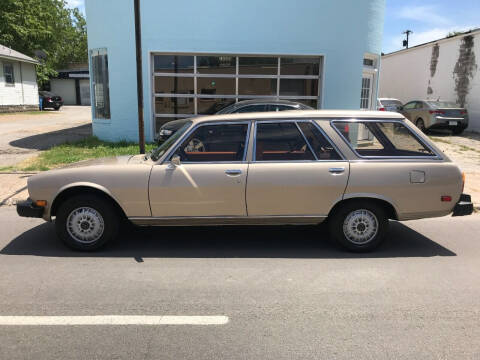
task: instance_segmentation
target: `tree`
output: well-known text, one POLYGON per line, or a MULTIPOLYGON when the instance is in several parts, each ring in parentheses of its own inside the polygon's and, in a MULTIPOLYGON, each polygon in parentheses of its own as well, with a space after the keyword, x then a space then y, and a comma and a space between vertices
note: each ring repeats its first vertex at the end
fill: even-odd
POLYGON ((86 23, 84 16, 76 9, 68 9, 65 0, 0 0, 0 43, 34 58, 36 50, 42 50, 46 55, 46 59, 41 60, 42 65, 37 66, 37 78, 40 84, 45 83, 49 78, 57 74, 55 70, 64 67, 69 63, 76 62, 84 62, 88 61, 86 23))

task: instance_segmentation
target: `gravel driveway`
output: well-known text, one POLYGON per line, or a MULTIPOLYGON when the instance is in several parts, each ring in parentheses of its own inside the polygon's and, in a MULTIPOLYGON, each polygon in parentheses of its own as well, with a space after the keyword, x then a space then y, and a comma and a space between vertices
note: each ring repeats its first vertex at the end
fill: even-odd
POLYGON ((91 124, 91 108, 86 106, 63 106, 60 111, 47 111, 37 114, 18 113, 16 114, 0 114, 0 167, 14 165, 34 155, 40 150, 44 150, 54 145, 63 143, 67 141, 75 141, 92 135, 91 124))

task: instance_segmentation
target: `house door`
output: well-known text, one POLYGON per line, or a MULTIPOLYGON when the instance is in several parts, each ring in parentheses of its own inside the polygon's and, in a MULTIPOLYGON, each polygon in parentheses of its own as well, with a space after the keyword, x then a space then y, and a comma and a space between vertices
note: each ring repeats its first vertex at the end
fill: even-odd
POLYGON ((79 84, 80 90, 80 97, 81 105, 89 105, 91 104, 90 97, 90 84, 89 80, 80 80, 79 84))

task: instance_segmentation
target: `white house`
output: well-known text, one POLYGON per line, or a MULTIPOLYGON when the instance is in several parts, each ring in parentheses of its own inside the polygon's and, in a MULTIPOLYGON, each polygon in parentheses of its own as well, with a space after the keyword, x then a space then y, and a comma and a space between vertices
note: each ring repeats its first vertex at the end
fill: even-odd
POLYGON ((0 112, 5 112, 38 109, 39 100, 35 66, 39 62, 34 59, 14 50, 0 44, 0 112))
POLYGON ((452 101, 466 107, 468 111, 470 120, 468 130, 480 131, 480 28, 465 33, 431 42, 395 52, 382 56, 381 63, 379 91, 381 97, 389 97, 396 98, 404 102, 421 99, 452 101))

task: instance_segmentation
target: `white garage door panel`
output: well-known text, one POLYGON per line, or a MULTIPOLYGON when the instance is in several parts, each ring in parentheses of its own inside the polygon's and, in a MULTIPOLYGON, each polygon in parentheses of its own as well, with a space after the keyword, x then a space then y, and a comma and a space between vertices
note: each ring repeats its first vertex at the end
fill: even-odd
POLYGON ((50 81, 51 87, 51 92, 62 97, 64 101, 64 105, 76 105, 75 79, 53 79, 50 81))

